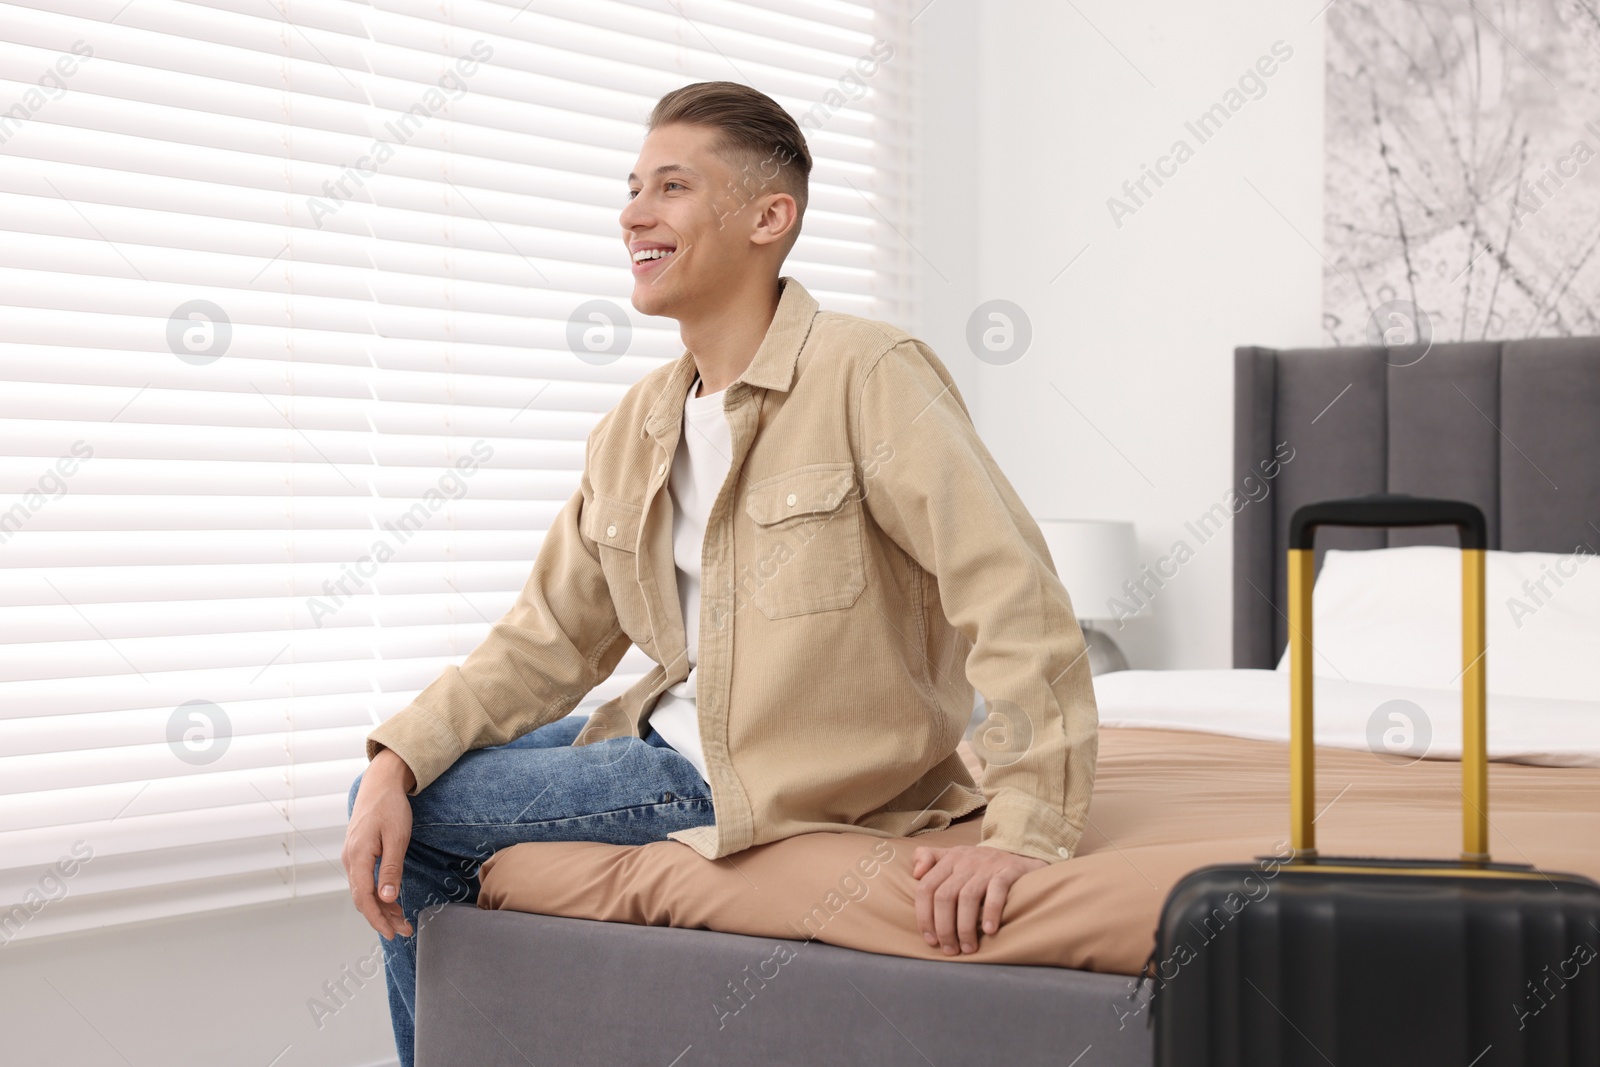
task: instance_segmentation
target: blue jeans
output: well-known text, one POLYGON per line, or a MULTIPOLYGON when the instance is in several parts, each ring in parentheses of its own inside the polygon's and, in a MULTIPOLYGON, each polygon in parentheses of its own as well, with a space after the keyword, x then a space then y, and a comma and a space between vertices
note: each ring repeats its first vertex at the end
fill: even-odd
MULTIPOLYGON (((652 727, 647 738, 625 737, 574 747, 571 743, 588 718, 570 715, 531 732, 509 744, 469 751, 411 800, 413 827, 401 877, 400 904, 414 934, 382 941, 392 1025, 401 1067, 413 1067, 414 1053, 416 968, 416 936, 445 903, 475 903, 479 892, 478 869, 495 851, 525 841, 593 841, 617 844, 640 844, 662 840, 672 831, 710 824, 714 819, 710 788, 691 762, 669 745, 652 727)), ((360 783, 359 776, 348 794, 352 810, 360 783)))

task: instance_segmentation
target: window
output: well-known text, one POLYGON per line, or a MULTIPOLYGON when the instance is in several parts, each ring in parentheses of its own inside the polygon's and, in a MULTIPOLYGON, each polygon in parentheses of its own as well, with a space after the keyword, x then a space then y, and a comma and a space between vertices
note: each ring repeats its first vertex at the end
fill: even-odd
MULTIPOLYGON (((0 940, 346 889, 339 859, 348 787, 364 765, 363 736, 476 646, 522 588, 548 522, 577 485, 587 431, 639 376, 681 352, 674 322, 638 316, 617 221, 649 108, 662 93, 696 79, 746 80, 802 119, 816 162, 805 230, 786 266, 828 307, 904 323, 911 266, 904 241, 907 57, 901 4, 702 0, 673 4, 461 0, 435 5, 321 0, 159 2, 55 10, 50 0, 9 4, 0 49, 0 201, 4 228, 0 341, 0 940), (580 308, 598 299, 627 315, 626 352, 601 358, 568 345, 580 308)), ((587 703, 609 699, 646 669, 636 649, 587 703)))

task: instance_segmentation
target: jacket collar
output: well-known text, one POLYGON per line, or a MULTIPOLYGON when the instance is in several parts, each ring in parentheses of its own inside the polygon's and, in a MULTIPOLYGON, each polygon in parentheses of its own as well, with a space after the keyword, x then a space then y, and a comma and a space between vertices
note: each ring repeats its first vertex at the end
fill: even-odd
MULTIPOLYGON (((771 323, 752 361, 728 389, 743 383, 747 386, 786 391, 792 386, 799 354, 809 334, 819 304, 795 278, 783 276, 779 278, 780 300, 771 323)), ((673 366, 645 421, 644 431, 653 435, 680 419, 684 396, 696 372, 692 354, 686 349, 673 366)))

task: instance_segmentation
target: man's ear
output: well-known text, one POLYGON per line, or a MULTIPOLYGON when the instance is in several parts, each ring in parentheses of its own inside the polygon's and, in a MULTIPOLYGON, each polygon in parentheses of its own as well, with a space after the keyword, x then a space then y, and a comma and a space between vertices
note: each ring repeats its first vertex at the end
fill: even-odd
POLYGON ((797 214, 797 205, 792 195, 785 192, 775 192, 766 195, 754 224, 755 228, 751 238, 759 244, 768 244, 789 239, 797 214))

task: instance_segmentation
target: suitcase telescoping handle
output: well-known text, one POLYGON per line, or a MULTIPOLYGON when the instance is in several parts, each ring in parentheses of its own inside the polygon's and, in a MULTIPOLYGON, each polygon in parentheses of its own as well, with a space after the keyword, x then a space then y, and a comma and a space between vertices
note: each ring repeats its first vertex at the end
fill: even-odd
POLYGON ((1486 698, 1486 636, 1485 555, 1487 532, 1483 511, 1470 503, 1397 494, 1374 495, 1313 503, 1298 508, 1291 517, 1288 559, 1288 588, 1291 706, 1291 831, 1295 859, 1316 860, 1314 817, 1315 783, 1313 727, 1312 602, 1315 530, 1322 526, 1373 527, 1457 526, 1462 550, 1463 750, 1462 754, 1463 836, 1462 862, 1474 865, 1488 863, 1486 698))

